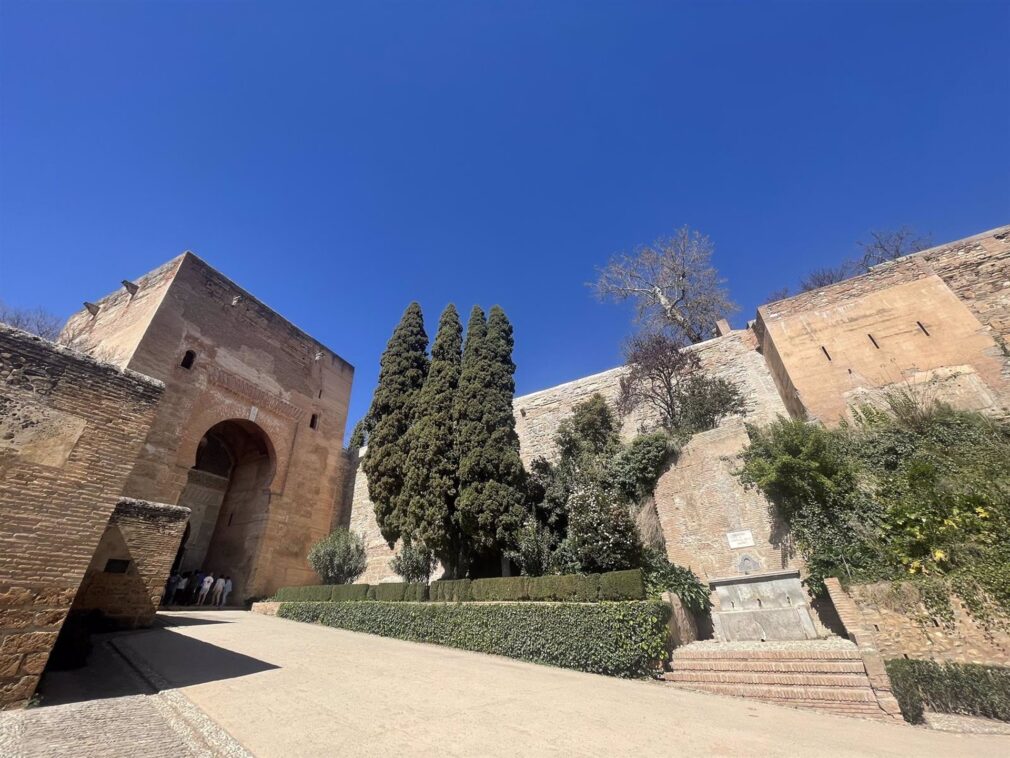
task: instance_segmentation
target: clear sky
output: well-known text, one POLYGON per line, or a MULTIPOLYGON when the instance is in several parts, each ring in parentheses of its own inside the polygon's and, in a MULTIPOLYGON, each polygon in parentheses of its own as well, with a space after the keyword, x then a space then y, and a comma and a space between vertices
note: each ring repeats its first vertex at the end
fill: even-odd
POLYGON ((518 392, 525 393, 612 367, 631 328, 629 309, 596 302, 585 285, 609 256, 687 224, 708 234, 717 246, 716 260, 741 308, 733 323, 742 326, 765 296, 813 268, 850 256, 869 230, 909 225, 940 243, 1010 222, 1010 2, 723 3, 573 2, 30 2, 0 1, 0 297, 15 306, 43 305, 63 316, 189 248, 356 366, 351 423, 367 410, 383 347, 407 302, 419 299, 432 335, 441 307, 501 304, 515 324, 518 392))

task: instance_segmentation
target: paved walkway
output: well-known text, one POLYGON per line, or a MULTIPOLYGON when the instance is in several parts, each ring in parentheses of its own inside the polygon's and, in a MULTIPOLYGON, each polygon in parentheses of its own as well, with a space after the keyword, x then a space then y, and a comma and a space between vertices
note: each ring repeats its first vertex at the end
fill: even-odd
MULTIPOLYGON (((605 756, 645 754, 689 755, 807 756, 1010 755, 1010 737, 942 733, 900 724, 889 725, 680 690, 655 682, 619 680, 449 649, 403 642, 240 612, 190 612, 161 614, 169 628, 115 637, 114 643, 153 684, 158 696, 179 708, 195 706, 255 756, 385 755, 536 755, 605 756)), ((142 720, 112 732, 103 756, 165 755, 169 751, 132 741, 145 727, 142 720)), ((205 740, 205 727, 175 754, 192 755, 193 745, 218 755, 239 749, 225 740, 205 740)), ((63 704, 21 713, 57 715, 63 704)), ((65 723, 68 738, 80 724, 65 723)), ((78 758, 89 754, 75 749, 68 752, 78 758)))

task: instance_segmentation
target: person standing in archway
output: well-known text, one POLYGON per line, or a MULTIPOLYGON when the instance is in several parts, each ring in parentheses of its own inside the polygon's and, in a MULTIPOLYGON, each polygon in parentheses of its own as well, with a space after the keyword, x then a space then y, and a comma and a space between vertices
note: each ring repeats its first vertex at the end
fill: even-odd
POLYGON ((233 583, 230 576, 226 576, 224 584, 222 597, 220 605, 225 606, 227 602, 228 597, 231 592, 233 588, 233 583))
POLYGON ((225 580, 223 575, 217 578, 212 587, 211 600, 211 606, 220 607, 221 603, 222 595, 225 584, 225 580))
POLYGON ((208 595, 214 583, 214 578, 213 573, 209 572, 204 578, 200 587, 197 605, 203 606, 206 601, 208 595))

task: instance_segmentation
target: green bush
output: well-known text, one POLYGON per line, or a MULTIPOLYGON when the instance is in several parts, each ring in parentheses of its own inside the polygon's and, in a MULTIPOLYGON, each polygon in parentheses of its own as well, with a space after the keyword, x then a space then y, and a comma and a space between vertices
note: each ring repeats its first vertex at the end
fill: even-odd
POLYGON ((459 579, 457 580, 439 580, 431 583, 430 588, 430 598, 433 601, 450 602, 459 602, 468 601, 472 599, 470 590, 471 580, 467 579, 459 579))
POLYGON ((294 602, 303 601, 330 601, 333 589, 340 585, 310 585, 308 586, 282 587, 277 590, 272 599, 276 601, 290 601, 294 602))
POLYGON ((436 644, 595 673, 627 677, 649 676, 666 655, 668 605, 653 601, 590 604, 500 603, 477 604, 331 603, 282 603, 278 615, 284 618, 411 641, 436 644))
POLYGON ((643 552, 643 577, 648 597, 658 597, 664 592, 671 592, 677 595, 687 609, 697 613, 705 613, 711 605, 709 586, 701 582, 691 569, 679 566, 670 562, 664 553, 654 548, 646 548, 643 552))
POLYGON ((375 585, 371 585, 368 594, 368 600, 387 602, 396 602, 403 601, 408 583, 382 583, 375 585))
POLYGON ((514 577, 486 578, 473 580, 471 584, 471 596, 473 601, 520 601, 529 599, 528 577, 514 577))
POLYGON ((637 600, 645 598, 645 590, 642 569, 630 569, 628 570, 611 572, 600 575, 600 600, 637 600))
POLYGON ((536 601, 554 601, 595 602, 599 600, 600 575, 596 574, 588 575, 563 575, 538 577, 529 579, 529 599, 536 601))
POLYGON ((339 528, 312 546, 307 559, 322 580, 328 584, 351 584, 365 571, 367 560, 363 541, 360 536, 344 528, 339 528))
POLYGON ((350 585, 333 585, 330 600, 335 602, 350 601, 361 601, 367 599, 369 589, 369 585, 365 584, 354 584, 350 585))
POLYGON ((429 600, 428 585, 425 583, 408 583, 405 588, 404 597, 404 601, 421 602, 429 600))
POLYGON ((972 664, 942 663, 927 660, 895 659, 885 662, 893 692, 900 705, 904 718, 911 723, 922 723, 924 706, 939 712, 985 717, 1010 722, 1010 668, 972 664))

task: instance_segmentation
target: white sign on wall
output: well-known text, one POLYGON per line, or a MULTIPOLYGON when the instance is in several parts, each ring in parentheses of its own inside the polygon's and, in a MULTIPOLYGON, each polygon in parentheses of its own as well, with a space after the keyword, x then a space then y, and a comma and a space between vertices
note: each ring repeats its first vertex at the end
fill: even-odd
POLYGON ((744 530, 725 533, 731 549, 751 547, 755 545, 754 539, 751 530, 744 530))

